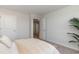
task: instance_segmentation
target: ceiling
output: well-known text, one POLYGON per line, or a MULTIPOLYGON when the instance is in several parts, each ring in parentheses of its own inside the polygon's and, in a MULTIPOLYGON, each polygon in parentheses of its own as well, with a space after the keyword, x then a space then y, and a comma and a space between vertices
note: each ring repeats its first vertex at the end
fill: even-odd
POLYGON ((26 13, 33 13, 39 15, 44 15, 52 11, 54 11, 64 7, 66 7, 66 5, 1 5, 0 7, 3 8, 4 8, 12 10, 21 12, 26 13))

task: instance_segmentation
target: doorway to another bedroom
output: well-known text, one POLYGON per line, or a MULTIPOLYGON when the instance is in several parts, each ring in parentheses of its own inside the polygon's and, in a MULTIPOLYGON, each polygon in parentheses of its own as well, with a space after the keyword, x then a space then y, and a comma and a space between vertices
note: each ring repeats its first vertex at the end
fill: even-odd
POLYGON ((40 38, 39 33, 40 35, 40 23, 39 19, 33 19, 33 37, 36 38, 40 38))

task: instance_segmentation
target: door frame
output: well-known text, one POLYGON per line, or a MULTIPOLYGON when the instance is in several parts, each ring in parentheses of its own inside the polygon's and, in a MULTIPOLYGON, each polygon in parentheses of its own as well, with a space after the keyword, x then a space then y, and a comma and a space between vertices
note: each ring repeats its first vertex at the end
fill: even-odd
POLYGON ((33 19, 33 32, 33 38, 40 38, 40 23, 39 19, 33 19), (36 29, 34 29, 34 26, 36 28, 36 25, 37 24, 38 24, 38 31, 39 32, 35 33, 34 32, 36 32, 36 29), (36 36, 37 37, 34 36, 35 34, 36 36), (35 24, 35 23, 36 23, 36 24, 35 24))

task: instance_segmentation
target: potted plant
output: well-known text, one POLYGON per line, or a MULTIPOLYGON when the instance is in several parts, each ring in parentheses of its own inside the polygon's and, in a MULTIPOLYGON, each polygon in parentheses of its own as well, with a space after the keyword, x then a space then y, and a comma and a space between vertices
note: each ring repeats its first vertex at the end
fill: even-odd
MULTIPOLYGON (((76 28, 78 31, 79 29, 79 19, 77 18, 73 18, 69 21, 71 25, 69 26, 72 26, 76 28)), ((72 35, 73 39, 74 38, 76 39, 74 40, 69 41, 69 43, 79 43, 79 34, 73 33, 66 33, 72 35)), ((79 45, 78 44, 78 46, 79 46, 79 45)))

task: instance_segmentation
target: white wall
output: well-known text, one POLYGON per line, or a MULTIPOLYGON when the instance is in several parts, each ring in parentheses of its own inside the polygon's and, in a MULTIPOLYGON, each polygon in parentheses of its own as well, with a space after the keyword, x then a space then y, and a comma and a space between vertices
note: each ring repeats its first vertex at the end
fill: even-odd
POLYGON ((79 18, 79 6, 68 6, 59 10, 57 10, 48 14, 45 16, 44 16, 43 20, 42 20, 44 24, 43 25, 42 29, 41 30, 44 35, 42 35, 46 37, 41 37, 41 38, 49 41, 54 42, 58 44, 63 45, 70 48, 74 49, 79 50, 79 46, 78 48, 77 44, 71 43, 73 44, 69 43, 68 42, 68 41, 73 40, 74 40, 74 39, 66 33, 71 32, 79 33, 79 31, 76 30, 76 29, 69 26, 70 24, 69 25, 69 20, 74 17, 75 17, 79 18), (44 26, 45 25, 47 26, 44 26))
MULTIPOLYGON (((8 10, 8 9, 2 9, 2 8, 0 8, 0 16, 1 17, 0 20, 2 20, 3 21, 3 25, 2 22, 0 22, 0 29, 5 27, 5 26, 3 26, 4 25, 4 21, 3 20, 5 19, 5 22, 6 20, 12 20, 10 21, 11 23, 9 23, 9 21, 6 22, 7 24, 12 26, 11 23, 13 23, 15 27, 15 29, 12 30, 11 31, 13 34, 10 33, 10 30, 6 30, 6 34, 9 34, 11 37, 14 37, 13 39, 30 38, 30 37, 33 37, 33 34, 32 33, 33 33, 33 27, 32 26, 34 25, 32 23, 34 22, 32 20, 33 20, 33 18, 36 18, 38 16, 33 14, 29 14, 28 12, 26 15, 25 13, 17 12, 17 11, 8 10), (13 20, 16 20, 13 22, 13 20), (31 16, 31 15, 33 15, 31 16), (11 17, 13 17, 11 18, 11 17), (12 31, 14 31, 12 32, 12 31), (2 25, 2 26, 1 25, 2 25), (14 33, 13 33, 14 32, 14 33), (13 35, 14 34, 14 35, 13 35), (15 36, 14 36, 15 35, 15 36)), ((0 30, 0 34, 2 35, 1 33, 1 30, 0 30)), ((10 28, 13 28, 13 27, 10 27, 10 28)), ((4 33, 3 33, 4 36, 4 33)), ((4 32, 4 31, 3 31, 4 32)))
POLYGON ((8 9, 2 9, 2 8, 0 9, 0 16, 1 16, 1 20, 3 21, 3 23, 1 22, 2 23, 1 25, 3 26, 0 26, 2 31, 2 35, 5 35, 5 34, 11 37, 10 38, 15 39, 17 38, 19 39, 19 38, 29 38, 29 21, 30 19, 29 19, 29 14, 24 14, 24 13, 21 13, 16 11, 8 10, 8 9), (6 27, 4 25, 6 23, 7 27, 4 31, 3 28, 6 27), (12 29, 14 25, 15 26, 15 29, 12 29), (7 29, 9 27, 8 25, 11 25, 9 29, 7 29), (3 20, 5 20, 4 22, 3 20), (12 38, 13 36, 14 38, 12 38), (15 20, 15 21, 12 21, 15 20), (11 24, 12 24, 12 25, 11 24))

